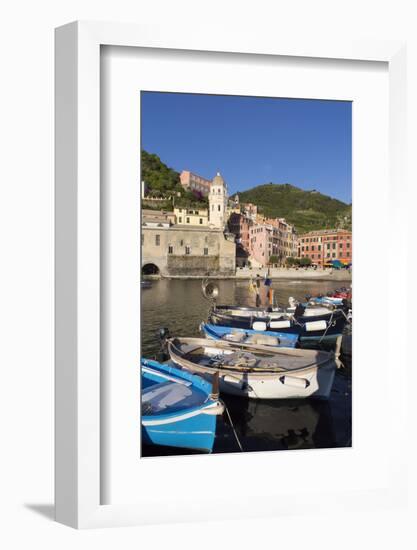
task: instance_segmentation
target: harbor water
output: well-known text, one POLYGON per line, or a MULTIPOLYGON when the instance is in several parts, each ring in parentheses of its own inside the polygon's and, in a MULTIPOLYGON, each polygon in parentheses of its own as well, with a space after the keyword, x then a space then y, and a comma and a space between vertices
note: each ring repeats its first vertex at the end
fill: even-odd
MULTIPOLYGON (((228 410, 217 421, 217 431, 213 453, 251 451, 351 447, 352 435, 351 410, 352 367, 350 355, 341 354, 344 367, 337 371, 330 398, 326 401, 310 399, 261 401, 221 395, 228 410)), ((156 357, 161 349, 157 331, 163 327, 168 328, 172 336, 201 336, 198 325, 207 319, 210 303, 202 297, 201 280, 177 280, 161 279, 153 281, 150 287, 142 290, 141 297, 141 356, 148 358, 156 357)), ((306 296, 324 294, 341 286, 340 281, 276 280, 272 284, 276 302, 281 306, 287 306, 290 295, 300 301, 304 301, 306 296)), ((255 305, 255 296, 249 289, 249 280, 218 280, 219 293, 218 304, 255 305)), ((172 449, 159 447, 144 447, 142 455, 147 456, 190 454, 189 450, 172 449)), ((266 289, 261 282, 261 296, 266 297, 266 289)))

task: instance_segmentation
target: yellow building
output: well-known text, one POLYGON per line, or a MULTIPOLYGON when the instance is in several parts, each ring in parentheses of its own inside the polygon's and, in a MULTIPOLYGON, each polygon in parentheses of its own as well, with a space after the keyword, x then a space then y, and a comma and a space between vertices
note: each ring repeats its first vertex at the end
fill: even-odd
POLYGON ((208 209, 186 208, 178 207, 174 208, 174 213, 176 217, 176 223, 179 225, 197 226, 204 227, 208 226, 208 209))

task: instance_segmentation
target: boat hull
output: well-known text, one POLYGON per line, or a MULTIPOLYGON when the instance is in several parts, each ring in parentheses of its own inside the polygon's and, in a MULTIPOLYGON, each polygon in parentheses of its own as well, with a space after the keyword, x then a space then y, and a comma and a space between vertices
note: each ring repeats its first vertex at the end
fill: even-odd
POLYGON ((212 389, 211 382, 177 368, 173 365, 159 363, 155 361, 142 359, 142 397, 147 390, 153 391, 159 384, 163 385, 169 383, 184 385, 194 388, 200 399, 191 406, 180 406, 175 409, 167 407, 166 411, 150 414, 142 414, 141 421, 142 443, 149 445, 156 445, 195 450, 208 453, 212 451, 216 432, 216 417, 223 412, 223 405, 217 398, 213 398, 211 394, 212 389))
POLYGON ((187 449, 210 453, 213 448, 216 432, 216 412, 213 410, 200 411, 195 415, 191 416, 183 415, 178 415, 171 419, 164 419, 164 422, 158 423, 153 423, 151 419, 142 420, 142 443, 149 445, 157 445, 187 449))
POLYGON ((334 379, 336 367, 335 363, 329 363, 326 367, 313 368, 305 372, 301 375, 282 375, 278 374, 261 377, 254 375, 242 375, 238 377, 234 375, 224 375, 219 377, 219 383, 220 391, 227 394, 255 399, 279 399, 312 398, 325 400, 329 398, 334 379))
POLYGON ((222 341, 213 341, 195 338, 184 339, 184 349, 194 347, 194 351, 205 348, 204 355, 199 355, 194 358, 186 351, 182 352, 182 342, 177 339, 168 340, 168 352, 173 363, 184 369, 197 374, 210 377, 216 372, 219 377, 219 388, 222 393, 255 399, 282 399, 305 398, 311 397, 319 399, 328 399, 331 391, 337 366, 335 354, 290 348, 275 348, 275 352, 268 346, 231 345, 222 341), (239 348, 243 353, 245 349, 256 353, 267 354, 279 354, 284 358, 306 357, 304 365, 299 368, 287 369, 239 369, 238 367, 226 366, 217 367, 219 355, 224 352, 226 358, 229 353, 239 348), (213 356, 213 363, 209 360, 213 356))

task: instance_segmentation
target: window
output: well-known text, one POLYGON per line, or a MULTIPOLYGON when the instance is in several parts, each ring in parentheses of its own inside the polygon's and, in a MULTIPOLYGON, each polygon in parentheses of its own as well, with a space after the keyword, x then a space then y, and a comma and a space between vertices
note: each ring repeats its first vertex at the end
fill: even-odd
POLYGON ((348 251, 346 254, 347 257, 350 257, 350 253, 348 251))
POLYGON ((218 210, 220 213, 221 207, 221 205, 218 205, 218 210))
POLYGON ((330 254, 328 251, 327 256, 327 258, 330 258, 330 254))
POLYGON ((185 250, 186 255, 189 255, 190 253, 190 248, 191 247, 187 246, 186 245, 185 250))
POLYGON ((349 250, 350 246, 350 243, 348 242, 347 241, 346 246, 349 250))
MULTIPOLYGON (((330 243, 327 243, 327 250, 331 249, 330 248, 330 243)), ((329 256, 328 255, 328 257, 329 257, 329 256)))
POLYGON ((155 236, 155 245, 158 246, 160 245, 160 235, 158 234, 156 235, 155 236))
POLYGON ((313 245, 312 244, 311 250, 314 251, 315 250, 315 246, 313 245))
POLYGON ((173 247, 174 246, 170 245, 168 247, 168 254, 173 254, 173 247))
POLYGON ((188 216, 186 219, 186 223, 190 224, 188 223, 190 223, 190 219, 188 216))
POLYGON ((321 245, 318 245, 318 251, 321 251, 321 245))
POLYGON ((184 243, 182 239, 180 242, 181 247, 182 246, 183 246, 184 243))
POLYGON ((306 251, 309 251, 309 246, 306 246, 306 251))
POLYGON ((333 243, 332 248, 335 249, 336 249, 336 243, 333 243))
POLYGON ((208 248, 204 248, 204 255, 207 256, 208 254, 208 248))
POLYGON ((201 217, 199 220, 200 225, 201 224, 203 224, 203 220, 201 217))
POLYGON ((182 217, 179 217, 179 223, 182 223, 182 217))
POLYGON ((333 259, 334 258, 336 257, 336 253, 334 251, 332 254, 333 259))

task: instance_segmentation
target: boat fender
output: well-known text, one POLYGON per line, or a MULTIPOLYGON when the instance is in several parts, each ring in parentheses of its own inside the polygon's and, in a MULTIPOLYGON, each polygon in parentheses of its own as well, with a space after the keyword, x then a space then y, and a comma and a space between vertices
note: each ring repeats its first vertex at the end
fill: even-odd
POLYGON ((322 331, 326 330, 327 326, 327 325, 326 321, 322 320, 317 321, 305 322, 305 328, 307 332, 318 331, 322 331))
POLYGON ((291 326, 291 322, 288 320, 285 320, 281 321, 271 321, 269 324, 270 328, 290 328, 291 326))
POLYGON ((284 375, 279 378, 280 382, 285 385, 293 387, 301 388, 306 389, 310 384, 309 380, 308 380, 304 378, 292 377, 293 376, 284 375))
POLYGON ((265 322, 259 321, 257 321, 253 323, 252 328, 254 330, 261 331, 265 331, 267 328, 267 326, 265 322))

